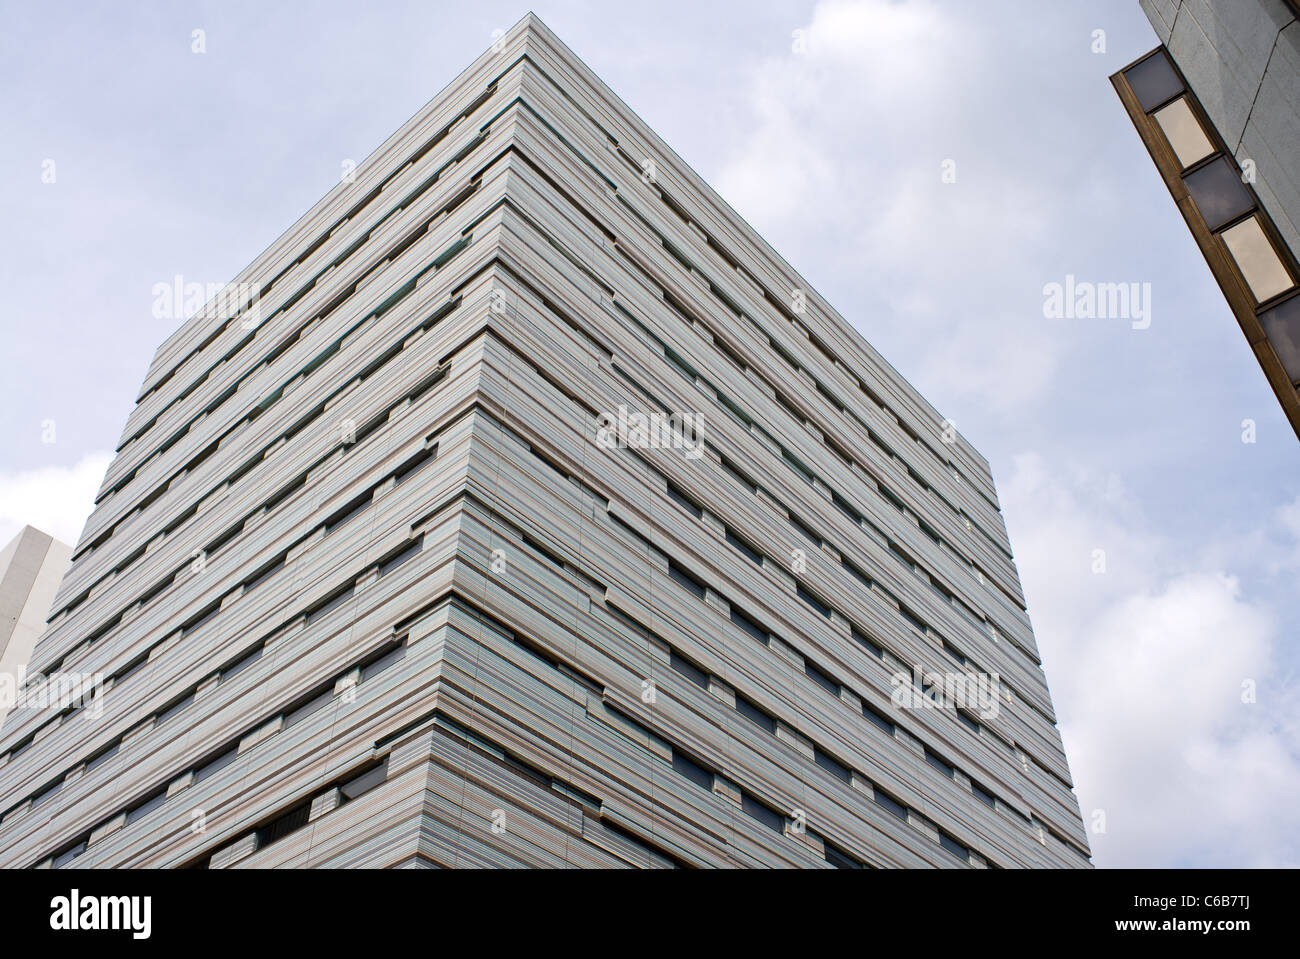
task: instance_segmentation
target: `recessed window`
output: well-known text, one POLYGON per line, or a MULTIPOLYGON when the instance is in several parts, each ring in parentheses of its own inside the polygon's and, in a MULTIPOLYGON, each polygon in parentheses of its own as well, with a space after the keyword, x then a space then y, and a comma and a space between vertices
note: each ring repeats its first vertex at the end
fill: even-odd
POLYGON ((283 815, 256 832, 256 848, 261 849, 303 827, 307 825, 310 820, 310 801, 283 815))
POLYGON ((752 722, 770 733, 775 733, 776 725, 775 719, 743 696, 737 694, 736 701, 736 710, 752 722))
POLYGON ((815 747, 814 752, 814 760, 816 764, 829 772, 837 778, 847 783, 851 781, 851 773, 848 767, 815 747))
POLYGON ((952 778, 954 774, 954 768, 944 760, 927 749, 925 751, 925 759, 928 764, 940 771, 946 778, 952 778))
POLYGON ((705 598, 706 589, 702 582, 675 562, 669 561, 669 573, 671 578, 701 599, 705 598))
POLYGON ((1143 111, 1149 112, 1184 89, 1183 84, 1165 54, 1160 50, 1125 72, 1125 76, 1143 111))
POLYGON ((288 728, 300 722, 329 705, 333 698, 333 689, 327 689, 284 715, 284 727, 288 728))
POLYGON ((404 658, 406 650, 404 645, 395 648, 362 667, 359 681, 364 682, 396 663, 404 658))
POLYGON ((238 757, 238 746, 236 745, 197 768, 194 774, 194 782, 199 782, 215 774, 235 762, 238 757))
POLYGON ((83 773, 91 771, 106 762, 118 753, 119 743, 115 742, 106 748, 102 750, 87 760, 84 766, 83 773))
POLYGON ((1183 181, 1209 229, 1215 232, 1226 223, 1254 208, 1254 201, 1244 184, 1234 163, 1226 157, 1222 157, 1183 177, 1183 181))
POLYGON ((1220 235, 1243 275, 1256 301, 1263 302, 1291 288, 1295 284, 1275 249, 1265 233, 1257 217, 1253 216, 1223 231, 1220 235))
POLYGON ((748 794, 742 793, 741 800, 742 810, 753 818, 777 832, 784 832, 784 816, 748 794))
POLYGON ((955 856, 963 861, 969 861, 970 853, 969 849, 964 845, 951 836, 944 832, 940 831, 939 836, 941 846, 955 856))
POLYGON ((713 774, 709 771, 674 749, 672 756, 672 768, 681 775, 705 789, 711 791, 713 786, 713 774))
POLYGON ((824 689, 833 695, 838 697, 840 694, 840 684, 834 680, 811 663, 805 662, 805 672, 807 676, 824 689))
POLYGON ((1187 168, 1215 152, 1215 148, 1194 114, 1186 97, 1181 97, 1153 114, 1183 169, 1187 168))
POLYGON ((228 680, 250 666, 261 658, 263 650, 263 646, 259 645, 249 653, 221 671, 221 679, 223 682, 228 680))
POLYGON ((730 620, 759 642, 765 645, 769 645, 769 634, 767 630, 760 626, 752 619, 740 611, 733 605, 730 611, 730 620))
POLYGON ((891 736, 895 734, 895 724, 873 707, 865 703, 863 705, 863 716, 887 734, 891 736))
POLYGON ((84 853, 87 848, 87 840, 81 840, 53 858, 52 868, 59 868, 65 865, 84 853))
POLYGON ((194 699, 194 694, 191 692, 162 710, 157 714, 156 721, 156 725, 162 725, 190 705, 194 699))
POLYGON ((152 811, 163 805, 167 797, 166 788, 162 788, 126 812, 125 824, 129 825, 139 820, 152 811))
POLYGON ((707 689, 709 684, 708 674, 675 652, 670 652, 670 664, 673 669, 685 676, 702 688, 707 689))
POLYGON ((1300 381, 1300 296, 1292 298, 1262 314, 1260 318, 1264 331, 1290 379, 1294 382, 1300 381))
POLYGON ((905 806, 877 788, 874 791, 874 799, 875 803, 888 811, 899 819, 906 821, 907 817, 907 810, 905 806))
POLYGON ((975 797, 986 805, 991 808, 996 808, 996 798, 985 789, 973 781, 971 784, 972 793, 975 797))
POLYGON ((339 788, 344 802, 354 799, 387 781, 388 761, 386 757, 380 765, 361 774, 341 784, 339 788))

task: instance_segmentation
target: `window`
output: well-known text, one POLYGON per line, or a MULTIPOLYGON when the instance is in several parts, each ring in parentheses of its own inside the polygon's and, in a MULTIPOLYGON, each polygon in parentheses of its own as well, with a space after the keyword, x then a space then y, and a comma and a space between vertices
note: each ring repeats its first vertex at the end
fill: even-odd
POLYGON ((51 798, 59 792, 63 785, 63 779, 61 778, 47 786, 40 792, 32 797, 31 803, 33 808, 43 803, 51 798))
POLYGON ((947 778, 953 778, 955 772, 954 767, 932 752, 928 748, 925 751, 925 761, 930 765, 938 770, 947 778))
POLYGON ((725 533, 726 542, 729 544, 756 565, 762 565, 763 558, 761 553, 755 549, 742 539, 733 534, 731 530, 727 529, 725 533))
POLYGON ((330 704, 333 698, 333 687, 326 689, 290 711, 284 714, 284 728, 288 728, 306 719, 316 712, 324 708, 330 704))
POLYGON ((1154 54, 1126 71, 1125 76, 1143 111, 1149 112, 1185 89, 1183 84, 1163 50, 1157 50, 1154 54))
POLYGON ((231 678, 250 666, 261 658, 263 651, 263 646, 259 644, 256 648, 229 666, 222 670, 220 675, 223 682, 231 678))
POLYGON ((386 782, 388 769, 388 758, 386 757, 381 764, 354 777, 341 784, 339 788, 342 798, 342 802, 348 802, 386 782))
POLYGON ((1152 114, 1165 136, 1184 170, 1216 151, 1214 147, 1196 118, 1186 97, 1181 97, 1152 114))
POLYGON ((285 564, 284 556, 280 556, 275 560, 265 566, 245 582, 245 590, 250 591, 261 585, 276 573, 283 569, 285 564))
POLYGON ((805 672, 807 676, 824 689, 837 697, 840 695, 840 684, 827 675, 810 662, 805 662, 805 672))
POLYGON ((667 492, 669 497, 689 513, 698 519, 702 517, 702 508, 697 504, 678 487, 670 481, 667 485, 667 492))
POLYGON ((1264 231, 1258 217, 1252 216, 1219 234, 1239 267, 1257 303, 1264 302, 1284 292, 1296 284, 1264 231))
POLYGON ((731 621, 737 625, 755 639, 765 645, 769 645, 769 632, 763 628, 733 605, 730 610, 731 621))
POLYGON ((997 804, 994 796, 978 784, 972 781, 971 785, 972 793, 976 798, 991 808, 996 808, 997 804))
POLYGON ((681 775, 706 790, 711 791, 713 784, 713 774, 709 771, 678 751, 674 749, 672 755, 672 768, 681 775))
POLYGON ((332 515, 326 520, 324 525, 326 536, 338 528, 343 525, 366 509, 372 501, 372 491, 367 491, 354 499, 332 515))
POLYGON ((352 598, 354 591, 354 587, 350 585, 326 599, 307 613, 305 624, 310 625, 319 620, 352 598))
POLYGON ((958 720, 965 726, 974 733, 978 735, 981 729, 981 725, 961 710, 956 710, 958 720))
POLYGON ((832 614, 831 608, 809 592, 800 585, 796 585, 796 590, 798 597, 820 614, 827 618, 831 618, 832 614))
POLYGON ((107 747, 99 751, 86 761, 84 766, 83 773, 89 772, 103 764, 116 755, 119 749, 119 743, 115 742, 107 747))
POLYGON ((162 725, 190 705, 194 699, 194 694, 192 691, 161 710, 156 717, 156 725, 162 725))
POLYGON ((134 823, 162 805, 166 802, 167 794, 166 786, 153 793, 145 799, 127 811, 125 821, 127 825, 134 823))
POLYGON ((210 777, 233 763, 238 759, 238 745, 236 744, 194 770, 194 782, 199 782, 210 777))
POLYGON ((1264 313, 1260 317, 1260 321, 1271 344, 1286 372, 1293 382, 1300 381, 1300 296, 1291 298, 1264 313))
POLYGON ((907 808, 901 803, 882 791, 877 787, 874 791, 874 802, 901 820, 906 821, 907 817, 907 808))
POLYGON ((435 459, 438 451, 438 447, 436 443, 433 446, 418 453, 403 463, 394 473, 395 485, 400 485, 420 469, 435 459))
POLYGON ((883 647, 865 634, 855 627, 851 627, 851 635, 854 641, 861 645, 878 658, 883 659, 885 651, 883 647))
POLYGON ((851 782, 851 770, 837 760, 814 747, 814 760, 816 764, 829 772, 837 778, 846 783, 851 782))
POLYGON ((65 865, 85 852, 88 844, 88 840, 82 839, 53 858, 52 868, 59 868, 65 865))
POLYGON ((863 715, 871 722, 887 734, 891 736, 895 734, 895 724, 885 716, 869 704, 863 703, 863 715))
POLYGON ((256 849, 261 849, 287 836, 309 823, 311 802, 306 802, 279 817, 260 829, 256 831, 256 849))
POLYGON ((747 793, 742 793, 741 797, 742 811, 777 832, 783 832, 785 820, 783 814, 777 812, 747 793))
POLYGON ((404 645, 400 645, 383 654, 378 658, 363 666, 360 673, 360 681, 364 682, 403 659, 406 651, 404 645))
POLYGON ((970 850, 964 845, 951 836, 940 830, 939 837, 941 846, 955 856, 963 861, 969 862, 970 856, 970 850))
POLYGON ((669 571, 671 578, 701 599, 705 597, 706 590, 703 583, 676 563, 676 562, 669 560, 669 571))
POLYGON ((738 712, 756 725, 770 733, 775 734, 776 726, 776 720, 770 715, 741 695, 737 694, 736 699, 736 708, 738 712))
POLYGON ((378 568, 378 574, 382 577, 414 558, 421 552, 423 545, 423 535, 405 546, 382 562, 378 568))
POLYGON ((675 652, 670 652, 670 664, 672 668, 688 678, 698 686, 707 689, 709 684, 708 674, 675 652))
POLYGON ((1254 201, 1249 191, 1242 182, 1240 173, 1234 162, 1227 157, 1221 157, 1183 177, 1183 181, 1210 231, 1216 231, 1228 222, 1254 208, 1254 201))
POLYGON ((837 869, 861 869, 865 868, 864 864, 849 855, 823 840, 825 860, 837 869))

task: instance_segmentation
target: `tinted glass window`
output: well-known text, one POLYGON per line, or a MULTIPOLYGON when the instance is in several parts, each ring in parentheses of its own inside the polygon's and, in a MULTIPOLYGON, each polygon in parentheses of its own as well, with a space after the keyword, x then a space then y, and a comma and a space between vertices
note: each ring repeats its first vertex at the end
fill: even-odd
POLYGON ((1184 182, 1192 198, 1210 230, 1215 231, 1229 221, 1253 208, 1253 199, 1243 183, 1235 164, 1226 157, 1222 157, 1184 177, 1184 182))
POLYGON ((1148 112, 1183 90, 1183 85, 1163 51, 1157 51, 1156 53, 1127 71, 1125 75, 1143 111, 1148 112))
POLYGON ((1278 356, 1287 374, 1293 382, 1300 381, 1300 296, 1292 298, 1261 315, 1260 320, 1266 335, 1278 356))

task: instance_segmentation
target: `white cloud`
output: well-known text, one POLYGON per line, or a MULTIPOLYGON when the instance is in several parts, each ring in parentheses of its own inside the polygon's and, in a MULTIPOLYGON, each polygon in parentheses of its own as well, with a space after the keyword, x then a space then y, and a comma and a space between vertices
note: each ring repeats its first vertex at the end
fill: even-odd
POLYGON ((1015 459, 1015 472, 1002 487, 1004 504, 1062 732, 1086 823, 1095 809, 1105 811, 1106 833, 1089 835, 1098 865, 1300 865, 1300 829, 1294 817, 1294 797, 1300 789, 1300 729, 1290 715, 1298 685, 1282 668, 1278 610, 1234 575, 1215 567, 1217 556, 1188 553, 1150 529, 1118 478, 1047 463, 1032 453, 1015 459), (1093 573, 1092 550, 1106 550, 1106 573, 1093 573), (1257 702, 1243 703, 1243 682, 1255 684, 1257 702))
POLYGON ((53 466, 12 473, 0 473, 0 546, 9 541, 26 525, 31 525, 71 545, 75 545, 93 506, 93 502, 113 455, 105 450, 85 454, 75 465, 69 467, 53 466))

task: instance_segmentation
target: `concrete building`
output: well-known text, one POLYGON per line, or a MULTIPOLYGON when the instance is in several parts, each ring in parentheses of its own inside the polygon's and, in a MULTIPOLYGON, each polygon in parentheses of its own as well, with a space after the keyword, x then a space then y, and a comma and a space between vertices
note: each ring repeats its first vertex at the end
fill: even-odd
MULTIPOLYGON (((37 639, 43 630, 58 586, 69 565, 71 547, 30 526, 26 526, 0 553, 0 677, 11 676, 15 690, 20 684, 37 639)), ((0 723, 4 719, 13 703, 7 693, 0 696, 0 723)))
POLYGON ((987 462, 538 19, 527 16, 248 267, 219 306, 188 321, 158 349, 36 654, 37 665, 105 673, 102 718, 14 716, 0 734, 0 866, 496 866, 1089 867, 1088 844, 987 462))
POLYGON ((1139 0, 1163 45, 1112 76, 1112 82, 1193 234, 1291 424, 1300 437, 1300 246, 1300 3, 1295 0, 1139 0))

